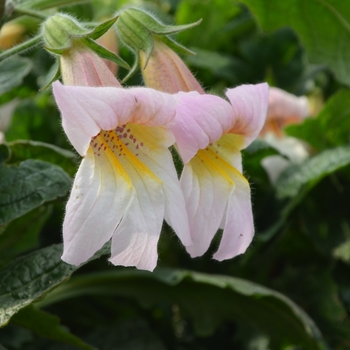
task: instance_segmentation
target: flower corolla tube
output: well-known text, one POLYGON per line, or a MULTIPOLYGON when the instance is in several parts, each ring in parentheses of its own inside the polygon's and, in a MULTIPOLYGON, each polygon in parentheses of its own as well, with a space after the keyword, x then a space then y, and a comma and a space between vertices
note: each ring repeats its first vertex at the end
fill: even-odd
POLYGON ((186 248, 192 257, 200 256, 205 253, 219 228, 223 229, 222 241, 214 258, 220 260, 228 259, 245 252, 254 235, 254 227, 249 183, 243 175, 241 150, 247 147, 259 134, 265 123, 268 105, 268 85, 264 83, 255 85, 244 85, 225 91, 230 103, 223 99, 205 93, 200 85, 178 55, 159 39, 155 39, 153 48, 146 66, 146 55, 140 50, 141 65, 143 77, 147 86, 171 93, 194 90, 186 94, 181 92, 176 96, 183 101, 179 106, 177 122, 172 128, 176 141, 177 148, 184 162, 184 166, 180 182, 185 197, 192 244, 186 248))
POLYGON ((91 87, 65 86, 56 81, 53 85, 53 92, 62 115, 63 127, 70 141, 80 155, 84 157, 77 173, 66 209, 66 213, 63 226, 64 248, 62 259, 68 263, 78 265, 87 260, 107 242, 111 239, 111 262, 116 265, 135 266, 140 269, 153 270, 157 262, 157 245, 164 217, 186 247, 191 244, 184 200, 169 148, 174 142, 174 136, 165 126, 173 121, 176 113, 176 101, 171 95, 144 88, 127 89, 112 87, 91 87))
POLYGON ((222 239, 214 258, 221 261, 244 253, 251 242, 254 234, 254 227, 249 183, 242 173, 242 165, 241 150, 245 148, 257 137, 265 122, 268 103, 268 87, 266 83, 255 85, 243 85, 236 88, 227 90, 226 94, 231 104, 220 98, 209 95, 202 95, 197 92, 191 92, 192 98, 187 94, 179 95, 183 100, 179 106, 177 122, 172 129, 175 136, 178 150, 185 164, 180 180, 185 199, 189 222, 192 245, 185 247, 192 257, 201 256, 206 252, 215 234, 219 228, 223 229, 222 239))

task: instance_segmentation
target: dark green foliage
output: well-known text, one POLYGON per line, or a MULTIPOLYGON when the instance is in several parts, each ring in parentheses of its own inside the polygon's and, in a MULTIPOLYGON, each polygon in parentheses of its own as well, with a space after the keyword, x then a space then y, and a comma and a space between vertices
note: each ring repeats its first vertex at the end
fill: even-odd
POLYGON ((33 65, 31 60, 27 58, 17 57, 11 57, 13 58, 0 62, 0 95, 1 95, 9 91, 13 88, 19 86, 22 82, 24 77, 28 74, 31 69, 33 65))
POLYGON ((2 165, 0 168, 0 223, 1 226, 49 201, 55 200, 56 198, 67 194, 71 185, 71 181, 68 175, 60 168, 49 163, 37 160, 27 160, 20 163, 19 166, 8 166, 2 165))
MULTIPOLYGON (((243 151, 244 174, 251 184, 256 233, 252 243, 244 255, 222 262, 211 260, 220 240, 220 231, 203 257, 191 259, 169 226, 164 224, 158 248, 159 256, 158 268, 152 273, 114 266, 107 262, 111 250, 108 244, 84 265, 77 267, 62 262, 61 228, 65 204, 80 158, 72 149, 62 129, 60 116, 49 88, 44 91, 38 91, 53 75, 55 59, 39 47, 0 62, 0 108, 11 100, 15 107, 9 127, 4 131, 6 143, 0 144, 0 325, 0 349, 53 350, 93 349, 150 350, 299 350, 324 349, 345 350, 350 348, 350 92, 347 87, 350 83, 350 5, 348 1, 328 0, 164 0, 141 2, 169 26, 192 23, 202 19, 198 26, 178 34, 174 39, 198 54, 183 57, 207 91, 223 96, 226 88, 265 81, 296 95, 318 96, 320 109, 316 116, 286 127, 285 134, 305 142, 310 156, 298 164, 291 162, 272 184, 260 162, 266 157, 280 155, 279 151, 260 138, 243 151)), ((47 14, 62 8, 80 21, 99 22, 110 19, 122 8, 131 4, 129 0, 113 1, 26 0, 5 2, 0 0, 0 20, 5 22, 21 16, 21 11, 32 11, 36 29, 47 14)), ((121 45, 120 56, 130 65, 133 61, 133 56, 121 45)), ((174 147, 173 157, 179 176, 184 166, 174 147)), ((97 29, 93 39, 106 30, 114 19, 97 29)), ((142 85, 139 75, 127 81, 129 85, 142 85)))

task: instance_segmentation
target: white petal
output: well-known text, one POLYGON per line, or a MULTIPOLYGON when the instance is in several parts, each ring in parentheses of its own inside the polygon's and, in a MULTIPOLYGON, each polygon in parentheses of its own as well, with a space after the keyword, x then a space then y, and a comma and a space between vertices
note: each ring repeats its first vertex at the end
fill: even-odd
POLYGON ((254 226, 251 203, 250 188, 248 182, 241 176, 238 174, 234 178, 235 184, 236 186, 229 199, 227 210, 225 227, 218 251, 214 254, 214 258, 220 261, 231 258, 244 253, 251 242, 254 235, 254 226))
POLYGON ((125 157, 121 157, 120 160, 131 179, 136 192, 136 196, 133 203, 127 208, 126 213, 112 238, 112 254, 110 260, 113 264, 127 266, 135 266, 140 269, 153 270, 156 265, 157 259, 157 245, 163 221, 165 208, 164 197, 161 181, 143 164, 139 160, 136 156, 131 154, 130 150, 125 149, 125 157))
POLYGON ((110 261, 115 265, 130 266, 134 266, 140 269, 153 271, 156 266, 158 257, 157 246, 160 232, 157 230, 149 231, 147 224, 148 219, 140 208, 140 204, 138 200, 135 200, 127 210, 127 212, 112 239, 112 249, 110 261))
POLYGON ((200 256, 204 254, 209 247, 211 241, 218 229, 223 218, 228 199, 230 194, 234 188, 234 184, 227 175, 224 174, 222 168, 212 162, 210 158, 206 157, 205 151, 200 151, 189 163, 185 165, 181 180, 181 184, 185 197, 190 225, 190 229, 193 245, 188 247, 187 250, 192 257, 200 256))
POLYGON ((173 160, 170 152, 168 148, 174 141, 173 135, 170 131, 160 127, 148 127, 146 130, 143 126, 127 124, 130 131, 137 140, 142 140, 143 146, 141 147, 132 143, 127 146, 134 154, 138 154, 138 159, 150 169, 162 182, 162 186, 165 197, 165 219, 175 232, 185 246, 192 245, 190 234, 188 220, 184 198, 177 175, 173 160))
POLYGON ((117 162, 113 155, 107 152, 101 152, 100 156, 94 155, 93 151, 89 148, 85 158, 83 160, 76 175, 70 197, 66 207, 66 215, 64 221, 63 228, 64 250, 62 259, 69 264, 79 265, 88 259, 106 243, 111 238, 113 233, 122 217, 127 206, 132 198, 134 190, 130 181, 127 176, 116 162, 117 162))

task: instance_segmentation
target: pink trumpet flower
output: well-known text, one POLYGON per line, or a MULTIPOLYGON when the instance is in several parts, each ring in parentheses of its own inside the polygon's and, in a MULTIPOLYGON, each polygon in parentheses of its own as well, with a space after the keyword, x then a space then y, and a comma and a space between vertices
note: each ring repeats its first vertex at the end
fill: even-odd
POLYGON ((294 124, 302 122, 307 117, 311 114, 308 104, 308 100, 306 96, 302 96, 298 97, 283 90, 275 87, 269 87, 269 102, 266 122, 260 134, 264 135, 269 132, 272 132, 278 136, 282 136, 283 132, 282 131, 285 126, 289 124, 294 124))
POLYGON ((193 93, 199 100, 184 94, 182 102, 178 107, 178 119, 172 130, 175 136, 178 149, 185 164, 181 179, 181 186, 185 197, 187 211, 189 218, 191 236, 193 245, 185 247, 192 257, 201 256, 206 252, 218 228, 223 228, 223 235, 218 251, 214 254, 214 258, 221 261, 244 253, 251 242, 254 234, 254 228, 249 183, 242 173, 241 150, 247 147, 258 135, 265 121, 267 106, 268 85, 264 83, 256 85, 245 85, 226 91, 226 95, 232 104, 218 97, 193 93))
POLYGON ((107 242, 111 239, 111 262, 116 265, 135 266, 140 269, 153 270, 157 262, 157 245, 164 217, 172 227, 182 242, 186 246, 191 244, 184 199, 169 148, 175 141, 173 134, 163 126, 173 121, 176 113, 177 101, 170 95, 145 88, 123 89, 117 80, 105 65, 102 59, 89 49, 80 44, 64 52, 60 57, 60 63, 63 80, 66 86, 58 82, 53 83, 53 92, 62 116, 62 125, 71 143, 83 158, 77 173, 67 205, 63 226, 63 238, 64 248, 62 259, 69 264, 79 265, 87 260, 107 242))
POLYGON ((176 123, 171 129, 175 136, 177 148, 184 162, 184 167, 180 182, 185 197, 191 236, 193 244, 185 247, 192 257, 202 256, 206 251, 219 227, 223 229, 222 239, 214 258, 221 261, 244 253, 254 237, 254 227, 249 183, 242 173, 241 150, 248 146, 258 135, 265 122, 268 103, 268 87, 266 83, 255 85, 245 85, 226 91, 226 95, 232 104, 221 98, 204 93, 202 88, 177 54, 161 41, 155 38, 154 47, 146 66, 146 56, 140 51, 142 73, 147 86, 168 92, 174 93, 183 88, 183 91, 196 90, 186 94, 181 92, 178 96, 181 102, 178 107, 176 123))
POLYGON ((153 270, 157 262, 157 245, 164 217, 170 224, 185 246, 192 244, 190 237, 184 199, 180 187, 171 155, 168 149, 175 141, 174 136, 165 126, 174 121, 177 103, 173 96, 150 89, 140 88, 125 89, 113 87, 90 87, 64 86, 55 81, 53 88, 56 101, 62 114, 62 124, 69 139, 77 151, 84 157, 75 178, 71 194, 67 206, 63 228, 64 242, 64 252, 62 259, 71 264, 78 265, 87 260, 108 241, 112 238, 112 254, 110 260, 114 265, 135 266, 140 269, 153 270))
MULTIPOLYGON (((47 45, 53 53, 59 53, 60 67, 64 85, 58 82, 53 83, 53 92, 62 116, 62 125, 72 145, 83 158, 75 178, 67 205, 63 226, 63 242, 64 248, 62 259, 69 264, 79 265, 87 260, 107 242, 111 240, 111 262, 116 265, 135 266, 140 269, 153 270, 157 263, 157 245, 164 217, 186 247, 191 244, 185 203, 171 154, 168 147, 174 144, 175 140, 173 134, 166 126, 174 122, 176 114, 177 100, 171 95, 145 88, 123 89, 101 58, 91 49, 96 47, 89 35, 95 36, 96 32, 84 28, 71 17, 64 15, 57 15, 48 19, 43 27, 47 45)), ((106 23, 110 26, 113 21, 109 21, 96 29, 99 34, 105 30, 106 23)))

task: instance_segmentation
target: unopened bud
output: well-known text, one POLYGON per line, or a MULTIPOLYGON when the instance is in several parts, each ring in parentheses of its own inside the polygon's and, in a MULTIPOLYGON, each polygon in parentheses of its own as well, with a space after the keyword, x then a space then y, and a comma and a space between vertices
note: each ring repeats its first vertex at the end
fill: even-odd
MULTIPOLYGON (((157 90, 169 93, 176 93, 180 91, 197 91, 202 94, 205 93, 202 87, 179 56, 163 42, 159 40, 155 40, 155 45, 147 64, 146 68, 142 69, 142 73, 146 86, 150 87, 157 90)), ((144 67, 147 59, 146 55, 142 51, 140 54, 140 61, 141 67, 144 67)))
POLYGON ((50 51, 61 54, 63 51, 71 48, 73 44, 72 40, 87 37, 91 32, 91 30, 88 30, 81 26, 80 23, 73 18, 65 14, 60 13, 50 17, 43 23, 43 35, 45 43, 46 48, 50 51))
POLYGON ((169 37, 170 34, 174 34, 193 27, 199 24, 201 20, 192 24, 175 26, 163 24, 152 15, 142 10, 135 8, 129 8, 119 13, 116 23, 118 35, 121 40, 136 54, 136 60, 131 71, 124 80, 134 73, 139 64, 141 52, 144 56, 142 69, 146 67, 149 59, 154 49, 155 39, 161 40, 169 44, 174 49, 182 53, 195 54, 179 44, 169 37))
POLYGON ((86 29, 80 23, 70 16, 62 13, 60 13, 48 18, 43 24, 42 31, 45 43, 45 46, 47 50, 56 54, 62 54, 66 51, 82 45, 84 45, 88 47, 98 55, 103 58, 110 60, 127 69, 130 69, 129 65, 117 55, 100 45, 94 41, 107 32, 115 22, 117 18, 115 17, 102 23, 93 29, 86 29))
POLYGON ((61 73, 63 81, 65 85, 92 86, 112 86, 120 87, 119 83, 113 74, 106 65, 104 61, 94 52, 85 46, 81 45, 82 46, 77 46, 73 49, 67 50, 61 55, 60 60, 61 73))
POLYGON ((26 27, 20 23, 12 22, 11 22, 4 24, 5 25, 1 28, 0 35, 0 49, 5 50, 10 48, 22 41, 26 31, 26 27))

